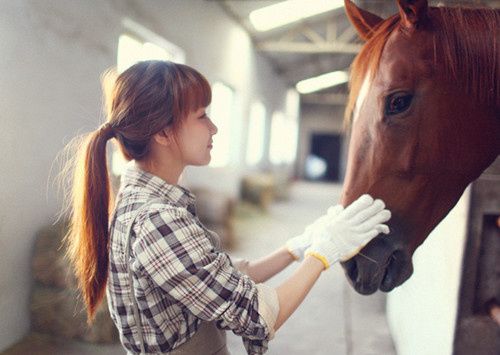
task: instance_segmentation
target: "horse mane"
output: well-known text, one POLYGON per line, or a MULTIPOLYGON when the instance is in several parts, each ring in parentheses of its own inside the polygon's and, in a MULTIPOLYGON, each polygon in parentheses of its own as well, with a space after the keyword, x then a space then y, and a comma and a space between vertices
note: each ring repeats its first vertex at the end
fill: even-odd
MULTIPOLYGON (((500 60, 499 45, 500 11, 493 9, 474 9, 454 7, 430 7, 428 11, 433 23, 433 38, 434 48, 441 46, 442 57, 440 58, 446 75, 456 82, 457 88, 461 88, 478 102, 495 107, 500 106, 500 60)), ((375 28, 372 36, 363 47, 351 65, 350 92, 344 118, 345 126, 349 126, 351 116, 365 76, 369 73, 372 81, 377 72, 382 52, 390 35, 400 24, 400 14, 395 14, 380 24, 375 28)), ((437 60, 436 53, 434 53, 435 62, 437 60)))

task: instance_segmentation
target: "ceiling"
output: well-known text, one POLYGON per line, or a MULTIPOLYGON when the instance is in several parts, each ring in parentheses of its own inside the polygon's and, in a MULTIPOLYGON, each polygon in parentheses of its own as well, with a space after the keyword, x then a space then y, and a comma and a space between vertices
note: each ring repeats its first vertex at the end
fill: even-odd
MULTIPOLYGON (((294 86, 298 81, 336 70, 346 70, 359 50, 362 43, 348 20, 343 7, 288 25, 264 32, 257 32, 249 21, 248 16, 253 10, 277 3, 283 0, 216 0, 227 14, 242 26, 249 34, 255 46, 270 62, 274 69, 290 86, 294 86)), ((348 86, 344 84, 315 93, 302 95, 302 102, 316 104, 344 104, 348 86)), ((382 0, 354 0, 357 5, 384 18, 397 12, 396 1, 382 0)), ((430 0, 430 5, 437 5, 441 4, 451 6, 463 5, 471 7, 489 7, 500 8, 500 0, 448 0, 434 1, 430 0)))

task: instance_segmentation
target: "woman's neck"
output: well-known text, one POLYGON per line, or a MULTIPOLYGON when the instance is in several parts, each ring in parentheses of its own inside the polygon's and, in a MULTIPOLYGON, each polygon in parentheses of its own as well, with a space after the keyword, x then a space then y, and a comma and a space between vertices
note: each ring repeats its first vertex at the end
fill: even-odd
POLYGON ((175 163, 179 162, 172 161, 167 163, 164 158, 162 162, 152 161, 137 161, 135 162, 139 168, 147 172, 160 178, 168 183, 172 185, 177 185, 180 177, 185 167, 175 163))

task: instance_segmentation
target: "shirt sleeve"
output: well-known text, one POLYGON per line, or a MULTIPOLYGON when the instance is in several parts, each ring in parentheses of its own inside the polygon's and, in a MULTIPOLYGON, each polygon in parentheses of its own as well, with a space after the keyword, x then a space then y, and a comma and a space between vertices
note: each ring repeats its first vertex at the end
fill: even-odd
POLYGON ((239 270, 241 272, 247 275, 248 275, 248 273, 249 261, 245 259, 233 257, 230 257, 231 261, 235 268, 239 270))
POLYGON ((270 343, 266 340, 251 339, 243 337, 242 340, 243 340, 243 344, 246 350, 248 355, 260 355, 265 353, 268 349, 268 343, 270 343))
MULTIPOLYGON (((149 212, 137 233, 137 237, 132 246, 137 261, 136 270, 142 269, 151 280, 195 316, 206 321, 215 321, 220 328, 228 329, 250 341, 259 340, 263 344, 274 337, 274 327, 279 309, 279 303, 275 290, 263 284, 256 284, 246 275, 238 271, 232 264, 227 254, 215 250, 213 245, 203 229, 185 208, 170 207, 165 210, 149 212)), ((256 342, 256 349, 260 347, 256 342)))

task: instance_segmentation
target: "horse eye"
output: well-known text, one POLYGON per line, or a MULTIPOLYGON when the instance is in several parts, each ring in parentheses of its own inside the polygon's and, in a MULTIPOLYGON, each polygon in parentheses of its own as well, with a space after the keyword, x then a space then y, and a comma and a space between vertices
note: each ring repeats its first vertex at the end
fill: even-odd
POLYGON ((413 95, 404 93, 395 93, 390 95, 386 98, 385 111, 385 115, 395 115, 406 111, 409 107, 412 101, 413 95))

